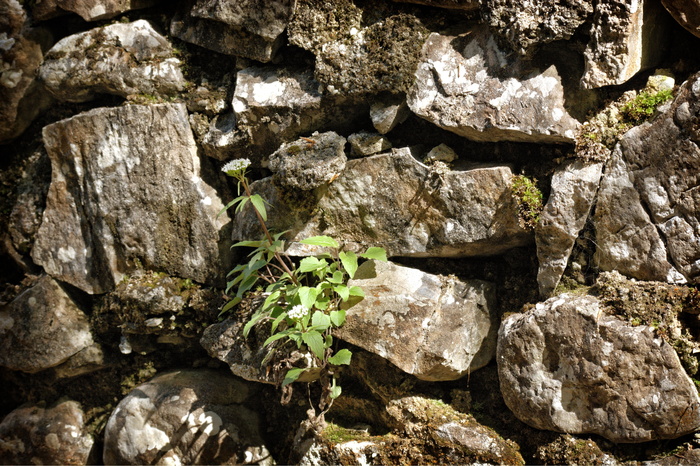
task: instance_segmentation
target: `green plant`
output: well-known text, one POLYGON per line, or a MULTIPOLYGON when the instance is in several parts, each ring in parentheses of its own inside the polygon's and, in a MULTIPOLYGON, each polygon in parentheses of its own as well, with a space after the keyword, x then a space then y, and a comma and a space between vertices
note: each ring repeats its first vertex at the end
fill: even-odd
POLYGON ((624 105, 621 112, 626 121, 634 125, 639 125, 653 116, 658 106, 659 105, 669 100, 673 97, 671 90, 664 90, 655 93, 646 91, 642 91, 637 97, 624 105))
POLYGON ((320 420, 332 403, 342 392, 338 384, 339 366, 350 364, 352 353, 347 349, 334 350, 333 330, 345 324, 346 309, 360 301, 365 295, 359 286, 348 286, 348 280, 354 277, 360 258, 387 261, 384 248, 370 247, 362 255, 349 251, 341 251, 338 242, 329 236, 317 236, 304 239, 301 243, 325 248, 328 252, 312 257, 304 257, 296 265, 285 252, 285 243, 281 238, 284 232, 273 235, 266 226, 267 216, 266 203, 260 195, 252 193, 245 171, 251 162, 246 159, 239 159, 226 164, 221 170, 238 181, 238 196, 221 211, 235 207, 235 213, 241 212, 248 205, 252 206, 263 232, 263 239, 236 243, 234 247, 253 247, 247 263, 238 265, 228 274, 227 294, 235 289, 235 296, 223 307, 222 312, 229 311, 262 282, 266 283, 264 301, 244 327, 243 332, 245 338, 258 323, 271 322, 271 336, 262 344, 267 347, 280 340, 291 343, 301 350, 308 349, 311 356, 311 365, 307 367, 295 367, 288 370, 281 384, 284 387, 299 379, 303 374, 321 381, 324 395, 319 403, 321 414, 315 418, 320 420))
POLYGON ((518 203, 520 218, 525 227, 534 228, 539 221, 540 215, 543 209, 543 195, 541 191, 537 186, 537 180, 529 178, 523 175, 514 175, 512 182, 512 192, 518 203))

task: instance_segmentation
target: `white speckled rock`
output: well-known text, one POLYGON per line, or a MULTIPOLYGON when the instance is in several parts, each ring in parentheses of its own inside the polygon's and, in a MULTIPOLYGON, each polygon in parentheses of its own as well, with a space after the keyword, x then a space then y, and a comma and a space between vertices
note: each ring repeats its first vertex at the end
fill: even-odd
POLYGON ((86 21, 94 21, 111 18, 127 11, 149 7, 156 4, 160 0, 41 0, 33 3, 32 13, 36 20, 45 20, 71 12, 78 14, 86 21))

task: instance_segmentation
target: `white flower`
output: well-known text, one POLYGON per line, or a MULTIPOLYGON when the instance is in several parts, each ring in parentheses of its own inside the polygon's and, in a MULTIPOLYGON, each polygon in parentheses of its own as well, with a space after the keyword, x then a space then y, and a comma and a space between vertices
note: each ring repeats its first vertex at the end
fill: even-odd
POLYGON ((293 319, 300 319, 305 316, 308 312, 309 310, 304 306, 300 304, 292 307, 292 309, 288 311, 287 316, 293 319))
POLYGON ((236 159, 228 162, 222 167, 222 171, 232 176, 236 173, 240 171, 245 170, 251 163, 250 159, 244 158, 246 159, 236 159))

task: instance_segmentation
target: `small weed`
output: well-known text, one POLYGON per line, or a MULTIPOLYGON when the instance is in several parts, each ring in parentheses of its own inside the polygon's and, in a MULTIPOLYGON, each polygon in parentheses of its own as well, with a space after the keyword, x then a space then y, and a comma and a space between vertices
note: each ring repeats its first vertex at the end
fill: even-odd
POLYGON ((669 100, 673 97, 671 90, 664 90, 655 93, 644 91, 639 94, 636 98, 624 105, 621 111, 623 117, 625 121, 634 125, 638 125, 651 118, 659 105, 669 100))
POLYGON ((536 226, 539 221, 541 213, 543 209, 543 196, 542 192, 537 186, 537 180, 529 178, 523 175, 514 175, 512 183, 512 189, 513 195, 518 202, 520 219, 524 227, 532 229, 536 226))

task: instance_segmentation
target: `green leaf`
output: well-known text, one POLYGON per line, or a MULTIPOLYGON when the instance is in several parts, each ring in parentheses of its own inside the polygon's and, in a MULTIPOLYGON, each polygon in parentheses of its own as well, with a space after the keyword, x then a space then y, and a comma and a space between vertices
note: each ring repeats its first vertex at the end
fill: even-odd
POLYGON ((343 301, 347 301, 349 299, 350 293, 349 288, 345 285, 338 285, 334 287, 334 291, 340 296, 343 301))
POLYGON ((237 206, 235 210, 236 213, 239 213, 243 208, 245 206, 249 199, 248 197, 242 197, 240 202, 237 206))
POLYGON ((361 258, 377 260, 386 262, 387 260, 386 249, 379 247, 369 247, 364 253, 360 254, 361 258))
POLYGON ((366 295, 365 294, 361 287, 357 286, 351 286, 349 289, 349 294, 352 296, 364 297, 366 295))
POLYGON ((336 240, 328 236, 313 236, 315 237, 310 237, 300 241, 300 243, 309 245, 313 245, 326 247, 339 248, 339 245, 336 240))
POLYGON ((335 385, 331 387, 330 393, 330 397, 331 399, 335 399, 341 395, 342 391, 342 390, 341 386, 337 385, 335 385))
POLYGON ((281 296, 281 291, 277 290, 271 293, 265 300, 262 307, 263 310, 267 310, 270 306, 276 304, 281 296))
POLYGON ((289 370, 286 374, 284 379, 281 385, 283 387, 297 380, 300 376, 307 369, 303 368, 294 368, 289 370))
POLYGON ((352 356, 352 352, 347 349, 342 349, 332 356, 328 358, 328 363, 335 365, 349 365, 351 361, 352 356))
POLYGON ((234 297, 227 303, 224 306, 219 314, 220 316, 224 314, 230 310, 236 305, 242 301, 243 300, 239 297, 234 297))
POLYGON ((243 241, 233 244, 232 247, 253 247, 257 248, 262 246, 266 244, 266 241, 260 240, 256 240, 258 241, 243 241))
POLYGON ((291 332, 291 329, 290 329, 274 334, 267 338, 263 344, 263 346, 267 346, 275 341, 289 336, 291 332))
POLYGON ((329 328, 331 324, 331 320, 329 316, 321 311, 315 311, 312 317, 312 326, 320 331, 324 331, 329 328))
POLYGON ((298 295, 300 299, 301 304, 308 309, 312 309, 316 301, 318 294, 318 289, 303 286, 298 289, 298 295))
POLYGON ((327 266, 327 262, 324 260, 320 260, 315 257, 306 257, 300 261, 300 264, 298 270, 299 272, 304 273, 315 271, 324 267, 327 266))
POLYGON ((307 332, 306 332, 301 335, 303 341, 309 348, 320 360, 324 359, 325 350, 324 339, 322 335, 316 331, 312 330, 307 332))
POLYGON ((227 210, 242 200, 242 197, 237 197, 230 202, 223 208, 221 210, 216 216, 217 218, 227 210))
POLYGON ((267 216, 264 199, 258 194, 255 194, 250 197, 250 200, 254 207, 262 217, 264 221, 267 221, 267 216))
POLYGON ((341 261, 343 266, 347 272, 349 277, 353 278, 358 266, 356 253, 349 251, 347 252, 342 252, 339 254, 339 258, 341 261))
POLYGON ((287 317, 287 313, 286 312, 282 312, 272 323, 271 330, 272 333, 274 333, 281 322, 287 317))
POLYGON ((335 271, 332 276, 327 278, 327 281, 333 284, 340 284, 344 283, 344 273, 341 271, 335 271))
POLYGON ((334 326, 339 327, 340 327, 345 323, 346 315, 346 311, 344 310, 334 310, 336 311, 331 311, 329 317, 334 326))

